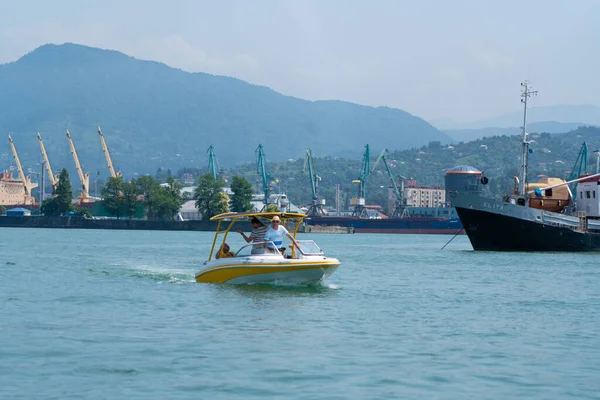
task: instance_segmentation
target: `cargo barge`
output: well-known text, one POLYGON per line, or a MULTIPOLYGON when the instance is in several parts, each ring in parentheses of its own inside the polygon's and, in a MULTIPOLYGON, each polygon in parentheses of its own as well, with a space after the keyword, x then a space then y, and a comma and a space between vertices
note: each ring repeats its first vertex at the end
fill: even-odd
POLYGON ((396 218, 362 218, 350 216, 318 216, 310 217, 305 219, 306 224, 310 226, 339 226, 349 228, 353 228, 355 233, 385 233, 408 234, 456 234, 463 233, 463 227, 457 214, 455 208, 445 207, 438 207, 434 208, 422 207, 412 207, 407 209, 408 211, 407 216, 396 218))

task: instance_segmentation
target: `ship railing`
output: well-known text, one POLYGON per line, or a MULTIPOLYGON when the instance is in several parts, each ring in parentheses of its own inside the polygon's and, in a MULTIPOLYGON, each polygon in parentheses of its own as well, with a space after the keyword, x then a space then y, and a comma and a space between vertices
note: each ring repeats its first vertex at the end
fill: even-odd
POLYGON ((577 229, 578 225, 578 221, 576 217, 564 215, 556 216, 555 213, 551 213, 545 211, 541 213, 542 216, 541 221, 546 225, 560 226, 567 227, 573 229, 577 229))

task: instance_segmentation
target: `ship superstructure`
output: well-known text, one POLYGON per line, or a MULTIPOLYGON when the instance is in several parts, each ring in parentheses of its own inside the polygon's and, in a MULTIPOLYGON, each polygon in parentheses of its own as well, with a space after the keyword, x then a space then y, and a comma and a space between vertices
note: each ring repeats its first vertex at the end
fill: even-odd
POLYGON ((32 195, 32 190, 38 186, 38 184, 31 181, 31 175, 26 176, 23 169, 15 146, 12 137, 8 135, 9 142, 17 168, 18 178, 14 178, 12 169, 4 171, 0 173, 0 205, 35 205, 36 203, 35 199, 32 195))
POLYGON ((7 206, 30 205, 35 205, 35 199, 31 196, 27 195, 23 181, 14 177, 12 170, 6 170, 1 172, 0 173, 0 205, 7 206))

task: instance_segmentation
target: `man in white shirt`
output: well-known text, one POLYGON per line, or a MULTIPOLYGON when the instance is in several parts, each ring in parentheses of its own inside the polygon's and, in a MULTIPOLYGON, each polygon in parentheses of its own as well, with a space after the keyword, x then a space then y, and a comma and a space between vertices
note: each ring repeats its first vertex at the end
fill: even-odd
MULTIPOLYGON (((281 223, 280 217, 276 215, 271 219, 272 225, 265 234, 264 239, 265 241, 273 243, 277 249, 281 251, 284 236, 287 236, 297 248, 301 248, 296 240, 281 223)), ((269 243, 269 248, 272 245, 269 243)))

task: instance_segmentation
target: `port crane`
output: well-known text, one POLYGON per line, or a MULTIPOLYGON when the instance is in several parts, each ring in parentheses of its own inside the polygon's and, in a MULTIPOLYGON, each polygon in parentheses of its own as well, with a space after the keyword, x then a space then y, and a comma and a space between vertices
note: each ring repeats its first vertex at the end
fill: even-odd
MULTIPOLYGON (((101 143, 106 160, 108 168, 109 168, 110 176, 113 178, 118 177, 123 175, 120 171, 116 172, 115 171, 111 158, 107 145, 100 127, 99 125, 97 128, 101 143)), ((75 154, 74 152, 74 148, 73 147, 71 151, 75 154)))
POLYGON ((54 175, 43 142, 41 136, 39 132, 37 132, 37 135, 41 151, 49 178, 53 190, 57 188, 56 187, 58 183, 59 176, 58 174, 54 175))
POLYGON ((11 148, 18 172, 20 181, 23 182, 24 186, 25 193, 24 200, 24 204, 33 204, 35 201, 31 195, 32 189, 36 188, 39 184, 31 182, 31 175, 25 176, 19 159, 17 151, 11 136, 9 133, 8 137, 11 148))
POLYGON ((404 181, 406 178, 400 175, 401 183, 401 189, 399 190, 395 181, 392 173, 387 161, 386 157, 388 153, 388 149, 386 148, 382 150, 371 171, 374 171, 379 162, 382 161, 384 165, 392 188, 396 199, 392 216, 394 218, 402 218, 408 216, 408 210, 407 212, 406 202, 404 198, 404 181))
MULTIPOLYGON (((570 181, 576 179, 580 177, 587 172, 588 166, 588 148, 586 142, 583 142, 579 152, 572 170, 566 181, 570 181)), ((574 202, 577 198, 577 191, 572 189, 572 195, 574 202)))
POLYGON ((81 203, 91 202, 92 200, 89 196, 89 173, 83 173, 72 138, 68 129, 66 129, 66 134, 69 142, 70 148, 76 167, 82 187, 82 189, 79 198, 81 203))
POLYGON ((208 170, 215 180, 217 179, 218 175, 218 168, 216 158, 214 151, 214 146, 212 145, 211 144, 207 151, 208 155, 208 170))
POLYGON ((322 178, 316 174, 313 169, 312 162, 312 153, 311 149, 307 149, 306 154, 303 170, 303 174, 304 173, 308 172, 310 180, 312 193, 312 202, 307 211, 307 215, 312 216, 320 216, 325 214, 323 207, 324 203, 324 199, 320 200, 318 197, 318 183, 322 178))
POLYGON ((364 157, 363 158, 362 171, 358 179, 351 181, 358 184, 358 193, 357 198, 353 199, 352 203, 355 206, 353 212, 352 216, 362 218, 368 217, 367 210, 365 206, 366 190, 366 180, 370 173, 370 149, 368 143, 365 147, 364 157))
POLYGON ((264 153, 262 144, 260 144, 256 150, 257 158, 257 173, 261 176, 262 182, 262 188, 264 195, 264 205, 263 210, 269 204, 270 196, 270 186, 272 181, 278 182, 278 181, 269 174, 267 166, 265 154, 264 153))

